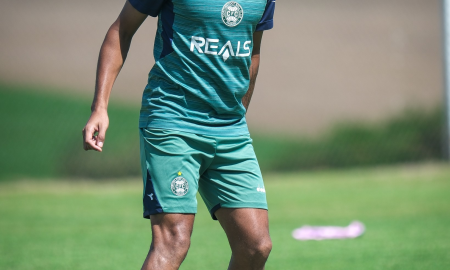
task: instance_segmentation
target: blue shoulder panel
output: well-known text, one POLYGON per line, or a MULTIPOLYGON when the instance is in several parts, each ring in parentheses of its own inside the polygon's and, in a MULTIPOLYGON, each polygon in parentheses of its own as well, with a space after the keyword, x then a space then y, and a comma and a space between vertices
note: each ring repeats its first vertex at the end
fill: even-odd
POLYGON ((174 8, 172 1, 173 0, 167 0, 167 4, 164 5, 161 11, 160 18, 162 22, 162 32, 161 34, 163 42, 163 49, 160 56, 160 59, 173 52, 174 51, 172 46, 173 38, 173 26, 175 18, 175 15, 173 10, 174 8))
POLYGON ((259 23, 257 24, 255 32, 256 31, 260 31, 269 30, 273 28, 273 20, 275 8, 275 4, 276 0, 267 0, 267 2, 264 13, 259 23))
POLYGON ((129 2, 135 9, 144 14, 147 14, 153 17, 157 17, 160 12, 166 1, 167 0, 128 0, 129 2))

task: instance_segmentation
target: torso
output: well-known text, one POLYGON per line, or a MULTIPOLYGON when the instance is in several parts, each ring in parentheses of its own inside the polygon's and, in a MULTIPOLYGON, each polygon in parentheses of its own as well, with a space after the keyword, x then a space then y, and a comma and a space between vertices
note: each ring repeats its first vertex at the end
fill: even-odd
POLYGON ((248 0, 234 1, 212 0, 205 5, 205 1, 187 0, 173 0, 165 4, 159 16, 158 29, 155 40, 154 53, 156 63, 149 75, 148 85, 144 93, 141 113, 140 126, 157 128, 176 129, 195 133, 216 135, 225 134, 235 135, 248 133, 245 117, 245 109, 242 104, 241 100, 248 88, 249 82, 249 70, 253 45, 252 37, 257 25, 260 21, 266 6, 267 0, 248 0))

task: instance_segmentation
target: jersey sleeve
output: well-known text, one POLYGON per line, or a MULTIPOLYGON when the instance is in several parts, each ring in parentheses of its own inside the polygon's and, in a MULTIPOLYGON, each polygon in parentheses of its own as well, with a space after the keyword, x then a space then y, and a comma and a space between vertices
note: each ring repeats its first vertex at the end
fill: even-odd
POLYGON ((267 0, 267 4, 266 5, 265 10, 261 19, 259 23, 258 23, 256 27, 256 31, 260 31, 269 30, 273 28, 273 20, 275 8, 275 4, 276 0, 267 0))
POLYGON ((157 17, 166 1, 167 0, 128 0, 131 5, 138 11, 144 14, 146 14, 153 17, 157 17))

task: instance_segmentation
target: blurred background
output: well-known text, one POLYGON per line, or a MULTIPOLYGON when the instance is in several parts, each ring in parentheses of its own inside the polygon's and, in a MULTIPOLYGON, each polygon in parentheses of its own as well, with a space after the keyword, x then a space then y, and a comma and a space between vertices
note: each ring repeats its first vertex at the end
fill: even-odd
MULTIPOLYGON (((266 179, 269 203, 275 211, 270 212, 273 240, 276 245, 268 269, 320 269, 450 269, 449 245, 450 203, 448 198, 450 169, 445 160, 445 133, 442 37, 442 8, 440 0, 282 0, 277 2, 274 29, 264 32, 260 71, 247 118, 260 164, 266 179), (345 225, 358 217, 368 226, 368 236, 357 242, 299 244, 290 238, 290 230, 305 223, 345 225)), ((126 63, 114 86, 109 109, 110 123, 103 153, 84 152, 81 131, 89 117, 94 88, 98 53, 107 30, 121 10, 125 0, 0 0, 0 242, 0 269, 82 269, 105 268, 129 269, 128 261, 142 259, 149 237, 142 237, 142 220, 128 221, 140 216, 140 178, 138 119, 142 92, 153 63, 153 41, 156 30, 156 18, 148 18, 134 37, 126 63), (121 248, 132 246, 130 240, 140 244, 123 253, 121 248), (39 253, 39 258, 29 261, 28 254, 39 253), (113 210, 110 214, 98 209, 99 205, 113 210), (119 229, 121 235, 112 234, 119 229)), ((213 262, 221 261, 225 269, 228 251, 212 256, 208 252, 220 242, 226 247, 226 238, 209 238, 193 233, 198 239, 184 269, 217 269, 213 262), (210 255, 211 264, 194 260, 210 255)), ((211 235, 217 235, 215 229, 207 219, 200 219, 196 224, 211 235)))
MULTIPOLYGON (((291 1, 285 0, 277 4, 275 29, 265 33, 262 51, 262 61, 255 94, 247 117, 263 171, 294 170, 399 163, 443 159, 443 75, 441 15, 440 0, 359 1, 355 0, 291 1)), ((154 63, 152 52, 156 23, 154 18, 147 19, 134 38, 127 61, 113 89, 110 112, 111 124, 103 156, 82 151, 80 131, 89 117, 94 88, 96 64, 98 52, 108 27, 116 18, 123 5, 123 0, 70 1, 60 0, 1 0, 0 19, 0 40, 1 122, 3 127, 0 134, 4 147, 0 159, 3 168, 0 177, 29 176, 120 177, 139 174, 137 129, 140 101, 149 71, 154 63)))

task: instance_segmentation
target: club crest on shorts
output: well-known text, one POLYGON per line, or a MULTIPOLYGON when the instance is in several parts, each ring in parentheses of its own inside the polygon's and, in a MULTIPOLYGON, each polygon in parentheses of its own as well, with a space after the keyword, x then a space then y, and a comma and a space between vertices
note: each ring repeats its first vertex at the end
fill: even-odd
MULTIPOLYGON (((187 194, 189 187, 189 185, 186 179, 180 176, 174 179, 171 184, 171 189, 173 193, 177 196, 183 196, 187 194)), ((178 174, 181 175, 181 173, 178 174)))
POLYGON ((242 6, 238 3, 234 1, 230 1, 225 4, 222 9, 222 19, 225 24, 230 27, 234 27, 240 24, 243 18, 244 12, 242 6))

